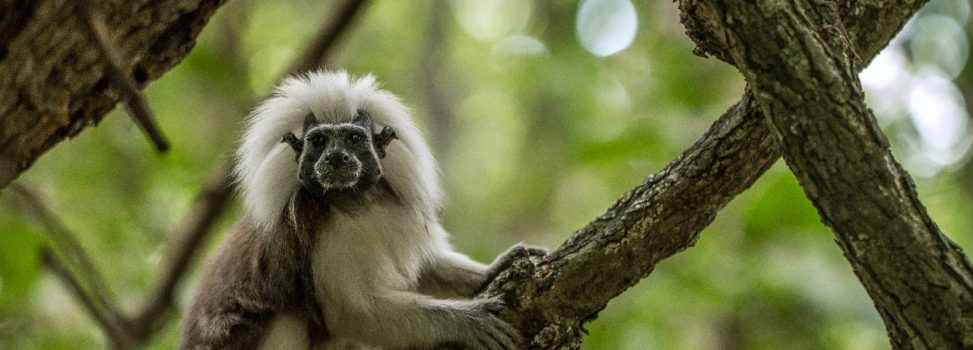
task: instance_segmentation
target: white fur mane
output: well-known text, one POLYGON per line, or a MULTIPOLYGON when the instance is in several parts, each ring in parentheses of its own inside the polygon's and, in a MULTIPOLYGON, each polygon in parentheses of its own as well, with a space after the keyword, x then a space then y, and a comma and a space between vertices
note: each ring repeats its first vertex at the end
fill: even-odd
POLYGON ((419 131, 412 122, 408 111, 392 93, 381 90, 372 75, 356 78, 343 71, 321 70, 285 79, 276 89, 273 96, 258 106, 250 115, 242 143, 237 153, 235 174, 242 193, 245 210, 254 223, 265 229, 272 230, 280 223, 282 215, 291 195, 299 188, 298 171, 295 152, 281 140, 287 131, 302 136, 304 119, 310 112, 320 121, 332 123, 350 122, 358 109, 363 109, 370 114, 376 132, 390 125, 399 137, 386 147, 387 156, 380 160, 384 177, 397 195, 408 205, 414 206, 430 217, 434 217, 441 204, 441 193, 435 161, 419 131))

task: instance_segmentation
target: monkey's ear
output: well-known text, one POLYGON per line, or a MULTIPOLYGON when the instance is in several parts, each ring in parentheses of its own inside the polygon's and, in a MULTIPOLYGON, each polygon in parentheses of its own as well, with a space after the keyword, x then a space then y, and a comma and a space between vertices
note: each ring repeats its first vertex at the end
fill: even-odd
POLYGON ((398 138, 394 130, 391 126, 385 126, 379 134, 373 135, 373 141, 376 152, 380 158, 384 158, 386 154, 385 149, 388 144, 394 139, 398 139, 398 138))
POLYGON ((287 143, 296 152, 298 157, 299 157, 302 152, 303 148, 303 141, 299 139, 293 133, 289 132, 283 136, 282 141, 283 143, 287 143))
POLYGON ((356 114, 352 121, 352 125, 353 124, 361 126, 370 132, 373 128, 372 120, 368 112, 363 109, 359 109, 356 114))
POLYGON ((310 128, 316 124, 318 124, 318 122, 313 114, 314 113, 310 113, 305 117, 304 124, 304 131, 303 131, 305 135, 310 128))

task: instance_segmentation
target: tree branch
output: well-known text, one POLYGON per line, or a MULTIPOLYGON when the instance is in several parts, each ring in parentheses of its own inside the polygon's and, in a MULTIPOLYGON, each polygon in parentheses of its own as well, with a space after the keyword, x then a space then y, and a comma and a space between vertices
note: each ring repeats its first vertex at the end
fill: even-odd
MULTIPOLYGON (((447 26, 450 19, 449 4, 445 2, 430 2, 429 7, 429 22, 425 30, 424 47, 419 62, 418 78, 420 82, 422 97, 428 109, 426 116, 429 120, 429 133, 432 137, 433 149, 441 155, 447 155, 454 131, 455 115, 449 95, 443 87, 442 77, 446 66, 443 62, 445 58, 447 26)), ((443 161, 446 159, 440 159, 440 166, 445 167, 443 161)))
POLYGON ((44 203, 40 196, 29 189, 18 184, 13 184, 11 188, 18 199, 19 207, 29 216, 33 217, 34 221, 41 225, 51 241, 63 255, 67 257, 72 265, 80 269, 81 274, 84 278, 84 283, 78 283, 86 287, 92 295, 86 298, 92 299, 96 303, 103 306, 113 319, 121 319, 122 317, 108 296, 109 290, 100 271, 95 267, 94 261, 87 253, 76 237, 78 236, 67 228, 64 224, 44 203))
POLYGON ((47 247, 43 247, 40 253, 43 265, 61 279, 78 298, 84 308, 90 313, 106 332, 109 339, 116 348, 123 348, 125 349, 134 348, 135 341, 130 336, 125 325, 126 321, 106 307, 109 305, 101 303, 88 293, 84 287, 84 284, 73 275, 67 265, 58 259, 55 253, 47 247))
POLYGON ((163 265, 165 267, 146 303, 138 313, 134 320, 134 330, 140 337, 145 338, 157 331, 164 323, 173 306, 176 286, 186 274, 187 269, 197 256, 199 250, 215 224, 225 211, 229 204, 232 196, 231 176, 229 171, 230 165, 226 164, 218 169, 217 175, 212 178, 208 185, 198 194, 194 204, 187 217, 172 236, 178 237, 172 244, 172 248, 163 265))
POLYGON ((341 35, 348 31, 350 27, 367 2, 366 0, 346 0, 337 10, 328 25, 324 27, 315 35, 315 39, 311 40, 311 45, 307 47, 301 56, 291 67, 287 74, 292 74, 317 69, 323 60, 327 53, 331 52, 341 35))
POLYGON ((11 186, 20 200, 20 207, 44 227, 52 242, 67 256, 80 268, 80 273, 75 273, 48 248, 42 249, 42 259, 46 267, 60 277, 105 331, 108 338, 118 348, 133 348, 153 335, 162 325, 172 307, 175 286, 185 274, 186 270, 208 233, 212 231, 212 226, 228 206, 232 191, 229 183, 228 166, 219 168, 219 173, 201 193, 187 217, 173 236, 178 237, 173 250, 167 257, 164 271, 146 304, 133 320, 121 314, 113 302, 107 297, 108 291, 99 271, 74 234, 68 230, 52 211, 45 206, 39 196, 23 186, 16 184, 11 186))
POLYGON ((785 5, 760 2, 687 1, 697 7, 698 21, 710 26, 708 33, 719 32, 724 56, 737 66, 754 89, 783 150, 785 159, 826 223, 836 233, 838 243, 882 315, 895 349, 973 349, 973 267, 959 248, 942 233, 919 201, 911 178, 895 160, 872 112, 867 108, 857 75, 860 63, 833 3, 813 3, 797 0, 785 5))
MULTIPOLYGON (((113 68, 108 60, 102 59, 96 44, 84 34, 85 28, 70 1, 10 0, 1 5, 4 16, 0 16, 0 31, 4 38, 0 43, 0 89, 4 94, 0 101, 0 188, 4 187, 25 170, 42 154, 61 141, 100 121, 105 114, 129 94, 115 79, 110 78, 113 68)), ((104 15, 104 23, 114 31, 118 54, 123 59, 117 67, 137 84, 142 85, 157 78, 177 64, 194 45, 194 39, 223 0, 164 0, 149 2, 137 2, 121 0, 99 1, 99 12, 104 15)))
MULTIPOLYGON (((511 308, 502 312, 502 317, 521 329, 531 342, 531 348, 579 348, 584 322, 595 317, 609 300, 649 274, 658 262, 693 245, 702 229, 710 223, 720 209, 735 196, 750 186, 781 154, 780 148, 767 126, 763 114, 748 89, 744 97, 716 122, 704 136, 658 174, 651 176, 616 202, 607 212, 576 233, 563 245, 547 257, 533 262, 520 261, 491 284, 487 294, 501 295, 511 308)), ((921 2, 902 8, 887 6, 880 8, 854 1, 842 3, 849 10, 843 20, 853 32, 868 30, 872 34, 855 36, 858 47, 867 48, 859 53, 867 62, 885 45, 920 6, 921 2)), ((709 53, 725 59, 729 55, 721 54, 719 40, 699 33, 708 27, 694 21, 700 17, 692 16, 696 9, 691 1, 682 1, 680 5, 688 32, 700 46, 698 53, 709 53)))
POLYGON ((88 36, 96 45, 107 63, 106 68, 109 78, 123 90, 126 106, 132 116, 159 152, 166 152, 169 147, 168 143, 159 128, 149 107, 148 103, 132 78, 125 74, 123 70, 123 59, 117 45, 110 36, 106 27, 103 15, 91 0, 81 0, 76 2, 84 29, 88 36))
POLYGON ((747 113, 759 113, 750 95, 746 94, 743 99, 720 118, 700 140, 664 169, 624 195, 604 214, 577 232, 563 245, 535 265, 521 262, 491 286, 489 292, 501 294, 513 308, 502 316, 533 337, 532 348, 573 348, 572 342, 579 342, 583 323, 592 318, 613 298, 649 274, 658 262, 695 244, 700 232, 731 199, 749 187, 779 156, 779 151, 762 119, 749 117, 747 113))

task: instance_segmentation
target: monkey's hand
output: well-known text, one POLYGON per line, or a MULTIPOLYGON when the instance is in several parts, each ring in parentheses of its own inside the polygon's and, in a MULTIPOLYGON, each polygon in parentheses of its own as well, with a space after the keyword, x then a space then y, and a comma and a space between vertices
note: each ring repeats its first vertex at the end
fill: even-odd
POLYGON ((476 303, 472 327, 465 344, 468 349, 486 349, 495 350, 520 349, 523 343, 523 339, 518 330, 505 321, 499 318, 496 314, 505 308, 505 304, 498 298, 491 298, 487 299, 473 299, 476 303))
POLYGON ((348 312, 340 315, 331 314, 345 321, 329 323, 328 329, 335 338, 346 338, 381 348, 401 349, 405 348, 428 349, 458 348, 474 350, 498 350, 521 349, 522 337, 518 330, 497 316, 497 312, 505 309, 504 303, 498 298, 452 299, 436 299, 412 292, 387 290, 373 296, 373 301, 362 308, 353 307, 341 309, 332 312, 348 312))
POLYGON ((478 292, 482 292, 499 274, 508 269, 519 259, 528 259, 533 256, 542 257, 547 255, 547 250, 543 248, 523 245, 519 243, 510 248, 502 254, 490 265, 485 274, 485 278, 483 284, 478 288, 478 292))

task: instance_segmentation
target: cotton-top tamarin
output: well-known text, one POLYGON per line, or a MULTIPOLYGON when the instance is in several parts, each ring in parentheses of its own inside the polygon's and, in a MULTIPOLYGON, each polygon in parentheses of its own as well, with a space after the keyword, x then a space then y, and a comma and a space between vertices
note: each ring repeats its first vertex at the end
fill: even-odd
POLYGON ((518 255, 543 254, 539 249, 516 246, 489 266, 474 261, 450 247, 438 217, 442 196, 435 163, 430 150, 397 97, 379 88, 372 77, 355 78, 344 72, 320 71, 287 79, 252 113, 239 151, 235 170, 245 209, 245 216, 237 223, 206 270, 183 323, 182 349, 366 349, 419 349, 449 347, 476 349, 515 349, 520 339, 517 331, 492 313, 502 304, 499 300, 473 297, 518 255))

